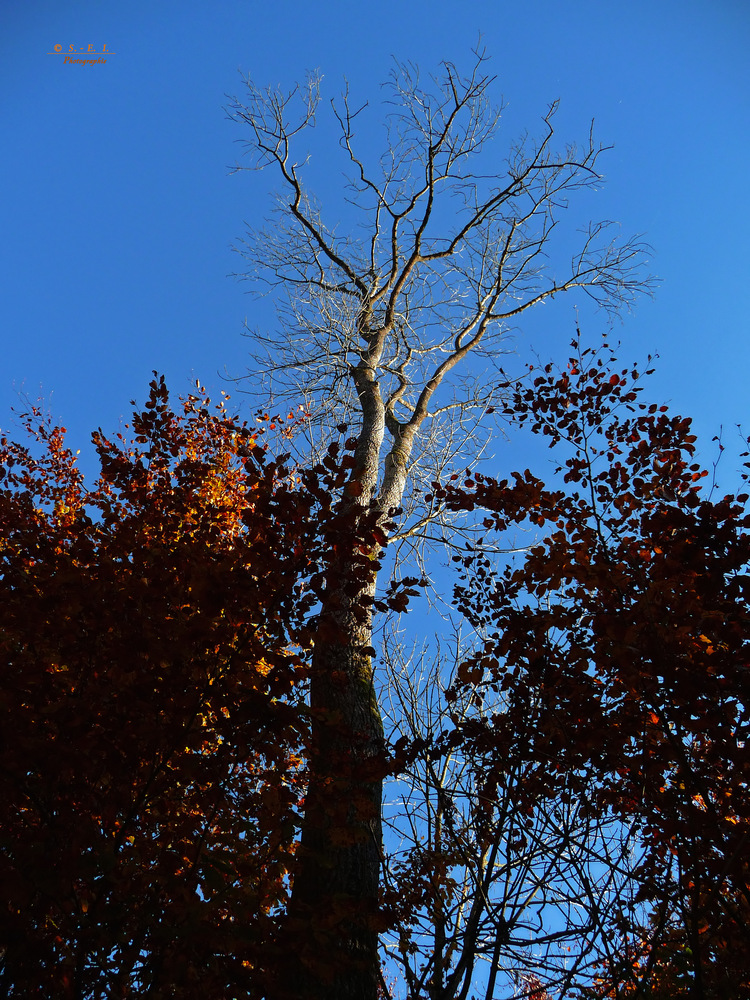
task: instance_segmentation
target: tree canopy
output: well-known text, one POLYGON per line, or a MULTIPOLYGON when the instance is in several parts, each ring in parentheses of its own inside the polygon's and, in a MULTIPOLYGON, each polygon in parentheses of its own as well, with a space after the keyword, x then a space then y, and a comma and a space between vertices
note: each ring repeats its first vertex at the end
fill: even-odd
MULTIPOLYGON (((618 368, 611 354, 577 346, 568 366, 544 368, 508 402, 515 421, 546 437, 559 461, 549 486, 527 469, 501 482, 478 474, 434 484, 448 507, 475 512, 489 536, 531 526, 537 541, 502 567, 477 546, 459 559, 455 601, 476 637, 461 659, 419 691, 414 672, 390 678, 399 713, 385 712, 385 741, 372 767, 387 784, 381 904, 372 918, 382 940, 381 991, 417 999, 460 996, 719 997, 740 995, 750 976, 742 945, 750 894, 745 849, 748 837, 748 496, 708 494, 688 421, 640 399, 639 370, 618 368)), ((289 950, 295 947, 325 980, 343 956, 334 938, 347 909, 316 929, 289 910, 311 753, 309 675, 313 645, 326 639, 321 603, 332 544, 352 536, 335 509, 353 461, 353 442, 331 450, 326 464, 305 471, 264 451, 263 426, 295 427, 269 419, 255 431, 197 393, 173 412, 163 380, 156 378, 144 411, 133 414, 131 440, 94 435, 102 474, 88 489, 60 430, 29 414, 35 445, 2 441, 2 800, 2 982, 8 996, 285 996, 289 950)), ((363 565, 379 541, 362 538, 363 565)), ((398 587, 386 596, 397 610, 405 603, 398 587)))
POLYGON ((515 869, 536 894, 506 890, 494 920, 509 928, 503 951, 545 940, 541 929, 552 924, 550 966, 560 961, 555 986, 571 988, 580 974, 601 967, 585 996, 650 996, 667 982, 670 996, 736 996, 749 984, 741 939, 750 890, 747 879, 748 801, 748 614, 750 538, 746 493, 717 497, 701 489, 707 473, 696 460, 690 421, 639 399, 638 368, 619 369, 607 350, 579 349, 562 370, 549 365, 512 398, 512 418, 547 437, 559 461, 550 487, 527 470, 499 483, 476 474, 464 483, 440 486, 449 504, 481 510, 488 533, 525 523, 540 533, 519 564, 498 571, 485 556, 466 553, 457 597, 459 605, 484 640, 458 667, 448 700, 463 707, 449 715, 455 727, 446 737, 448 748, 458 747, 476 773, 472 828, 485 836, 473 849, 491 851, 503 876, 487 867, 487 889, 515 869))
POLYGON ((94 434, 101 474, 89 489, 59 428, 50 428, 37 412, 26 415, 36 448, 2 440, 0 587, 3 719, 0 881, 3 885, 1 982, 6 996, 225 996, 247 986, 261 967, 274 916, 285 897, 304 772, 305 713, 300 709, 300 680, 305 672, 300 631, 312 598, 302 588, 314 560, 309 503, 300 508, 282 463, 266 462, 258 436, 199 393, 188 398, 179 414, 172 411, 163 379, 155 379, 145 409, 133 416, 130 439, 94 434))

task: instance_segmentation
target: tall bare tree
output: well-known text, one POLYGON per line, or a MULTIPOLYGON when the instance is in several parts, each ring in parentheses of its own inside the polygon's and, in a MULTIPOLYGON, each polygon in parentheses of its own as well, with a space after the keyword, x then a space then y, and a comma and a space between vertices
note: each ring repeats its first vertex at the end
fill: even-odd
POLYGON ((425 502, 418 486, 454 464, 461 468, 476 461, 508 383, 498 361, 508 349, 507 334, 522 314, 552 297, 579 289, 608 311, 622 309, 647 282, 641 270, 645 248, 636 240, 617 241, 610 223, 594 223, 581 235, 566 265, 553 258, 559 221, 572 194, 599 184, 600 148, 590 134, 584 146, 555 147, 554 103, 544 116, 541 139, 525 138, 499 155, 501 109, 493 104, 485 54, 477 51, 468 76, 449 63, 425 82, 412 64, 396 64, 387 84, 384 151, 372 164, 359 150, 368 107, 353 106, 348 90, 331 107, 348 170, 346 212, 327 221, 305 178, 312 165, 304 142, 321 109, 320 78, 313 76, 289 93, 260 89, 248 78, 243 99, 231 101, 230 116, 247 127, 246 142, 251 167, 273 169, 279 184, 276 210, 268 226, 249 233, 240 250, 250 265, 246 275, 281 291, 280 327, 271 337, 256 335, 256 375, 274 398, 306 399, 316 426, 348 423, 356 440, 350 479, 338 501, 337 530, 312 664, 310 701, 313 726, 310 780, 290 924, 310 931, 294 967, 297 996, 374 1000, 378 989, 377 900, 380 866, 383 729, 373 683, 371 611, 382 544, 445 537, 445 513, 439 501, 425 502), (334 969, 318 946, 324 934, 341 945, 334 969), (362 556, 363 522, 369 523, 367 552, 362 556))

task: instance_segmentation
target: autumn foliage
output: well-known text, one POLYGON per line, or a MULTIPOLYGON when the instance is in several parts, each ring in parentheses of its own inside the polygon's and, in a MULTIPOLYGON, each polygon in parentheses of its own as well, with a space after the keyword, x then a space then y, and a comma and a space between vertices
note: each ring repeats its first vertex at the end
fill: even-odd
MULTIPOLYGON (((507 400, 507 418, 550 443, 555 464, 548 483, 527 469, 501 481, 477 474, 434 484, 433 500, 484 525, 485 540, 457 556, 456 606, 477 639, 456 665, 446 692, 429 695, 424 715, 406 711, 364 775, 350 767, 340 717, 308 699, 313 650, 342 639, 319 608, 345 577, 363 590, 386 538, 379 512, 353 505, 351 441, 332 445, 322 463, 304 469, 270 456, 263 443, 268 417, 250 427, 198 392, 173 409, 162 378, 153 380, 148 401, 120 436, 94 435, 100 477, 88 488, 62 433, 32 411, 25 419, 32 442, 0 444, 0 734, 0 988, 11 998, 276 997, 289 994, 289 955, 323 982, 335 975, 349 902, 326 897, 327 927, 313 904, 314 880, 296 910, 288 906, 301 853, 310 762, 329 744, 311 739, 313 712, 323 719, 337 755, 317 821, 336 845, 373 823, 363 804, 378 781, 410 779, 411 807, 385 817, 401 840, 386 839, 381 912, 367 917, 391 942, 380 994, 400 962, 409 1000, 453 1000, 475 976, 477 996, 622 998, 743 997, 750 987, 746 932, 750 911, 750 657, 750 523, 747 494, 716 496, 697 461, 690 422, 641 399, 642 373, 578 343, 569 364, 532 372, 507 400), (498 562, 487 546, 511 541, 519 554, 498 562), (337 806, 336 780, 348 790, 337 806)), ((361 612, 404 611, 420 589, 407 577, 361 612)))
POLYGON ((307 538, 309 508, 298 509, 283 465, 267 460, 257 435, 198 394, 187 399, 179 415, 171 409, 163 380, 155 379, 145 409, 132 417, 131 439, 93 435, 102 474, 88 489, 59 428, 51 428, 34 412, 25 419, 37 443, 31 448, 1 441, 0 646, 2 650, 0 799, 1 991, 11 997, 232 996, 262 978, 277 915, 286 898, 303 772, 304 713, 301 709, 304 671, 298 632, 311 602, 302 589, 315 545, 307 538))
POLYGON ((480 649, 460 666, 452 698, 468 691, 477 704, 500 698, 505 710, 459 723, 449 740, 482 764, 482 799, 492 803, 514 761, 523 760, 523 778, 515 791, 518 810, 530 813, 574 800, 597 825, 610 816, 632 841, 621 859, 628 877, 597 906, 590 909, 597 926, 599 970, 585 996, 738 997, 750 989, 748 947, 750 824, 750 519, 747 494, 719 496, 704 489, 706 473, 694 459, 695 441, 688 421, 639 400, 641 375, 636 368, 617 371, 608 350, 581 350, 575 342, 576 354, 562 370, 550 365, 516 393, 507 410, 513 420, 546 437, 558 460, 552 488, 527 470, 501 482, 481 477, 439 487, 440 496, 459 509, 476 508, 489 534, 527 528, 535 539, 522 559, 499 572, 479 552, 465 555, 457 598, 465 614, 486 639, 480 649))

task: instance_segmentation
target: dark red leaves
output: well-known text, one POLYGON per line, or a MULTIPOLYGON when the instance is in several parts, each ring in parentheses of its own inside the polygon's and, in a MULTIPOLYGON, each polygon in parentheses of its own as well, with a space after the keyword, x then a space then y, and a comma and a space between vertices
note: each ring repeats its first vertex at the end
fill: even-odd
MULTIPOLYGON (((173 411, 163 378, 154 379, 146 406, 131 419, 132 439, 94 434, 102 475, 88 491, 58 428, 51 428, 34 412, 26 419, 35 447, 1 442, 0 634, 4 670, 0 684, 0 774, 2 991, 14 996, 164 995, 226 998, 256 988, 272 955, 276 920, 287 898, 304 779, 306 646, 319 571, 316 559, 324 547, 315 513, 317 501, 282 464, 266 458, 254 432, 198 392, 173 411)), ((310 472, 311 479, 343 474, 327 467, 310 472)))
POLYGON ((750 843, 750 731, 746 705, 750 704, 748 576, 750 568, 747 495, 707 498, 698 491, 706 473, 693 459, 695 443, 688 420, 638 401, 640 374, 634 369, 612 374, 593 351, 580 351, 561 373, 549 365, 529 389, 518 388, 511 408, 517 421, 548 437, 559 453, 565 492, 549 488, 528 471, 502 483, 486 479, 472 487, 447 484, 435 490, 453 510, 483 507, 492 513, 483 526, 501 531, 514 524, 533 526, 536 541, 519 561, 493 573, 468 553, 456 594, 459 606, 474 627, 495 628, 497 641, 460 665, 451 699, 502 692, 508 708, 482 728, 459 726, 450 745, 473 746, 487 773, 486 795, 494 788, 493 768, 506 768, 517 758, 528 769, 523 793, 536 805, 560 795, 559 774, 571 789, 579 781, 589 807, 599 816, 615 815, 637 828, 648 850, 638 872, 637 899, 658 911, 666 906, 671 920, 648 929, 637 906, 620 912, 617 932, 640 942, 640 972, 610 965, 600 997, 625 975, 635 989, 653 951, 666 978, 668 964, 690 949, 691 974, 719 984, 723 965, 732 969, 733 996, 749 987, 750 967, 732 946, 750 909, 748 851, 738 845, 750 843))

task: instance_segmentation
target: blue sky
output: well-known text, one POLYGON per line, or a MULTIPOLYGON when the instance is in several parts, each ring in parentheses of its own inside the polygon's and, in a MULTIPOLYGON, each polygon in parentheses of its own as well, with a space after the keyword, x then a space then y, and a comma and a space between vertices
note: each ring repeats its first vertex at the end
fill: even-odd
MULTIPOLYGON (((0 42, 0 121, 5 144, 0 166, 2 189, 0 426, 6 429, 20 390, 35 400, 42 393, 55 418, 67 426, 75 447, 83 447, 93 427, 115 430, 133 398, 143 400, 152 368, 165 373, 174 392, 186 392, 193 377, 218 389, 222 370, 241 375, 247 363, 243 323, 273 326, 272 304, 254 301, 230 275, 241 263, 230 249, 248 223, 264 218, 271 178, 231 171, 243 132, 224 115, 225 96, 241 90, 239 71, 250 72, 259 84, 289 84, 318 67, 335 94, 346 76, 355 95, 377 101, 394 56, 432 70, 444 58, 467 66, 480 31, 497 75, 496 94, 507 102, 506 136, 537 131, 548 103, 560 98, 559 139, 584 140, 593 117, 598 140, 615 147, 602 162, 607 184, 575 206, 582 218, 621 221, 625 234, 643 233, 656 250, 651 267, 662 283, 617 329, 624 361, 658 351, 662 358, 650 394, 695 417, 699 431, 708 438, 724 423, 726 437, 746 418, 750 322, 745 302, 750 267, 747 165, 750 160, 750 8, 744 0, 582 0, 564 5, 557 0, 466 0, 460 5, 442 0, 361 5, 330 0, 280 4, 233 0, 131 0, 126 4, 107 1, 3 0, 0 42), (105 65, 66 65, 53 46, 109 50, 105 65)), ((575 327, 572 302, 533 321, 529 336, 541 353, 562 355, 575 327)), ((605 320, 586 321, 593 340, 605 320)))

